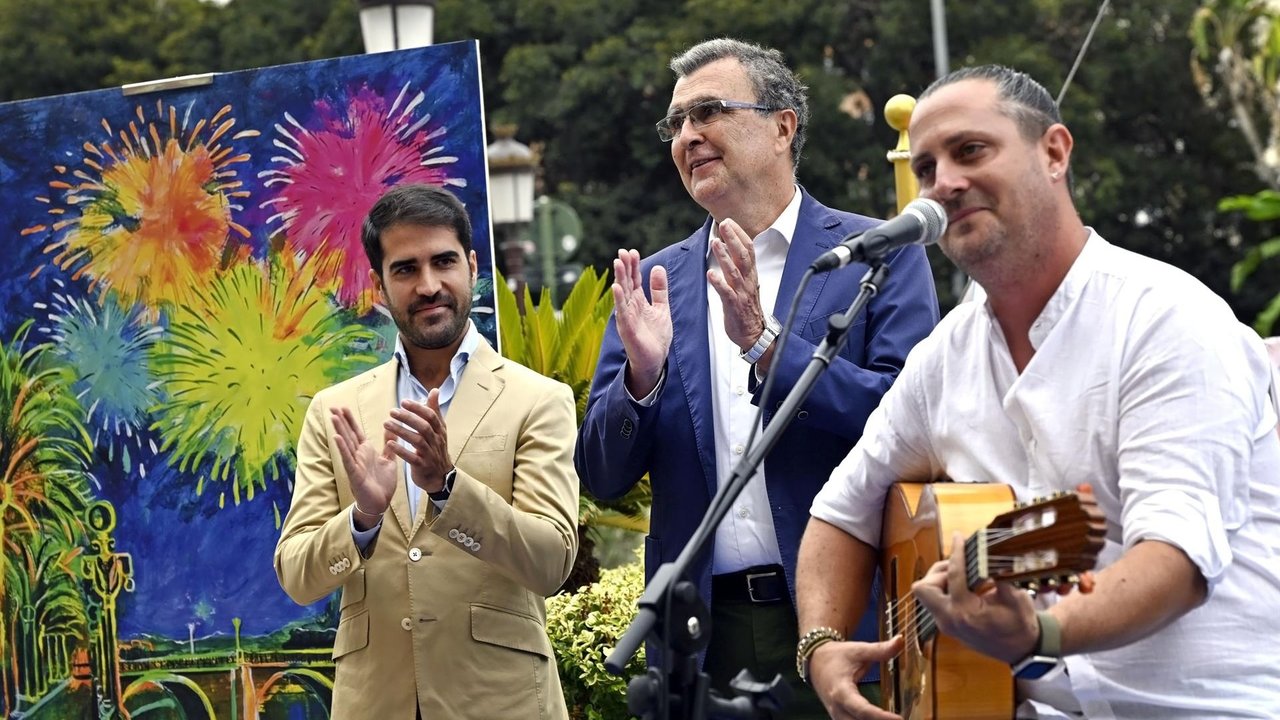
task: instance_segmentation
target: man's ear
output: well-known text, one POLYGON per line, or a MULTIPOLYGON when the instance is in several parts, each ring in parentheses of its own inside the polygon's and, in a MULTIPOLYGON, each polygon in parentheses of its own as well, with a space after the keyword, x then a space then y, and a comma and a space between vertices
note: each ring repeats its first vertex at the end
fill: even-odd
POLYGON ((1061 123, 1056 123, 1047 129, 1041 139, 1041 145, 1045 153, 1047 168, 1051 175, 1058 176, 1066 176, 1069 167, 1074 141, 1069 129, 1061 123))
POLYGON ((369 272, 370 283, 374 291, 375 297, 375 301, 379 301, 386 305, 385 292, 380 274, 371 268, 369 272))
POLYGON ((478 280, 478 263, 477 256, 473 248, 469 253, 468 260, 470 268, 471 282, 473 288, 478 280))
POLYGON ((776 138, 782 149, 790 152, 791 145, 798 128, 798 117, 795 111, 789 107, 775 112, 775 119, 776 138))

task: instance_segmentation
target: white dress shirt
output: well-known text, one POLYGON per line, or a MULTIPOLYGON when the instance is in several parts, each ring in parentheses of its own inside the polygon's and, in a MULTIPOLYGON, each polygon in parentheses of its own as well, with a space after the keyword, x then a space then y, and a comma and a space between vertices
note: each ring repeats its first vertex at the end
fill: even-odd
MULTIPOLYGON (((445 417, 469 358, 479 344, 480 335, 474 324, 468 320, 468 326, 463 339, 450 362, 450 374, 441 385, 438 399, 441 418, 445 417)), ((407 399, 426 405, 429 392, 411 373, 402 338, 398 333, 393 357, 397 360, 397 406, 407 399)), ((404 469, 404 485, 411 516, 416 518, 422 491, 412 480, 410 467, 401 460, 397 459, 398 466, 404 469)), ((351 528, 358 547, 363 551, 381 527, 381 518, 374 527, 361 532, 355 528, 353 516, 351 528)), ((439 509, 443 509, 446 501, 432 501, 439 509)), ((402 439, 401 444, 409 447, 402 439)))
MULTIPOLYGON (((1088 718, 1183 718, 1276 717, 1280 710, 1280 443, 1276 432, 1277 416, 1269 398, 1270 369, 1258 336, 1237 321, 1225 303, 1192 277, 1166 264, 1114 247, 1091 231, 1087 245, 1029 332, 1036 353, 1020 375, 987 302, 961 304, 911 353, 901 374, 867 424, 863 437, 816 498, 811 513, 874 546, 879 546, 883 497, 894 480, 948 477, 961 482, 998 482, 1012 485, 1021 501, 1090 483, 1107 520, 1107 541, 1098 564, 1103 568, 1141 540, 1159 540, 1181 548, 1209 582, 1206 602, 1151 636, 1116 650, 1068 656, 1068 680, 1073 698, 1088 718)), ((1021 697, 1036 698, 1035 682, 1019 686, 1021 697)))
MULTIPOLYGON (((748 389, 749 377, 755 366, 740 358, 741 350, 725 333, 723 305, 719 293, 707 282, 707 311, 717 488, 727 484, 735 467, 745 454, 747 441, 755 424, 757 440, 762 430, 757 421, 758 410, 748 389)), ((717 528, 713 551, 712 574, 729 573, 755 566, 782 563, 765 482, 765 468, 762 462, 717 528)), ((773 224, 753 239, 760 305, 764 313, 770 314, 774 308, 789 248, 798 220, 802 195, 797 187, 792 199, 773 224)), ((708 242, 708 270, 720 270, 720 265, 708 242)), ((711 237, 718 237, 717 225, 712 223, 711 237)))

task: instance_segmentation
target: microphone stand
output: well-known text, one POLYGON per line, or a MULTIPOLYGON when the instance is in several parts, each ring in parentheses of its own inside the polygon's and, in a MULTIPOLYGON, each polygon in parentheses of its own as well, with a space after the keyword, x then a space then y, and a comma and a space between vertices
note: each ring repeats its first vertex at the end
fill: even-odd
POLYGON ((848 329, 863 307, 877 294, 889 271, 882 258, 873 258, 860 283, 860 292, 844 314, 828 318, 828 332, 803 372, 760 437, 733 469, 730 480, 719 488, 698 528, 674 562, 661 564, 638 601, 639 612, 604 663, 607 671, 618 676, 650 632, 663 651, 664 666, 671 668, 669 675, 651 667, 645 675, 633 677, 628 686, 628 710, 646 720, 701 720, 712 717, 767 720, 776 717, 790 697, 790 689, 779 674, 769 683, 755 682, 745 669, 730 684, 738 697, 726 700, 710 688, 710 677, 698 667, 698 653, 707 647, 711 633, 709 612, 695 584, 683 578, 688 568, 703 552, 720 523, 768 453, 773 449, 816 383, 847 342, 848 329))

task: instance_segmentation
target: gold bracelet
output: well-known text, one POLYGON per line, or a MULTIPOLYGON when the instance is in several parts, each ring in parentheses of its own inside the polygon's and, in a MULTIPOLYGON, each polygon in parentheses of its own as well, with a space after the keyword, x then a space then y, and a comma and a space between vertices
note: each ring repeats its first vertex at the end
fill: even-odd
POLYGON ((356 511, 368 517, 382 517, 385 513, 385 508, 383 512, 375 513, 371 513, 363 510, 357 503, 353 501, 353 506, 356 511))
POLYGON ((844 642, 845 638, 842 633, 833 628, 824 626, 811 629, 800 638, 797 646, 796 661, 797 673, 803 682, 809 683, 808 673, 809 662, 814 652, 820 646, 830 642, 844 642))

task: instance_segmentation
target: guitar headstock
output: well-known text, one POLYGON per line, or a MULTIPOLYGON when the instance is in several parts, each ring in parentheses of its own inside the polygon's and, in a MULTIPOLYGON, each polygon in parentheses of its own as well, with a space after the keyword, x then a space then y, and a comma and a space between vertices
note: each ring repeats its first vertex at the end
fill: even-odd
POLYGON ((1093 568, 1105 540, 1105 519, 1088 487, 1073 493, 1062 493, 1016 505, 1013 509, 998 516, 983 530, 971 537, 967 543, 971 586, 987 580, 1011 583, 1033 592, 1051 589, 1060 591, 1077 585, 1087 593, 1092 587, 1092 575, 1079 576, 1093 568))

